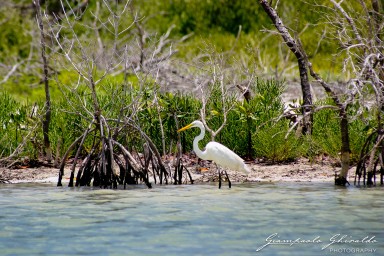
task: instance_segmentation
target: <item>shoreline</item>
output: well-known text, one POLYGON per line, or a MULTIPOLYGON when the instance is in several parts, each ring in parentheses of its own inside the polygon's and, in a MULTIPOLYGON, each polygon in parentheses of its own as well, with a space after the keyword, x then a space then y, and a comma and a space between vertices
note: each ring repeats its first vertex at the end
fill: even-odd
MULTIPOLYGON (((285 164, 275 164, 271 165, 262 163, 247 163, 252 171, 248 174, 228 170, 227 172, 231 182, 235 183, 254 182, 323 182, 334 183, 335 174, 340 168, 328 162, 324 163, 311 163, 305 159, 301 159, 294 162, 285 164)), ((9 169, 4 168, 0 168, 0 183, 8 183, 12 184, 19 183, 57 183, 59 168, 41 167, 35 168, 9 169)), ((216 169, 210 170, 207 168, 198 168, 197 165, 186 166, 190 172, 195 184, 201 183, 218 182, 218 175, 216 169)), ((70 170, 70 166, 67 166, 64 171, 63 183, 69 182, 70 170)), ((354 180, 355 172, 355 166, 349 170, 349 175, 348 179, 350 182, 354 180)))

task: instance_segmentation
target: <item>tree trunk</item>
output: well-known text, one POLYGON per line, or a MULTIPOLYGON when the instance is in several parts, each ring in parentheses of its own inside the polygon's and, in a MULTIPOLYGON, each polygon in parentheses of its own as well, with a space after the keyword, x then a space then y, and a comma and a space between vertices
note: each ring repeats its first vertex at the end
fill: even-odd
MULTIPOLYGON (((252 159, 253 157, 253 149, 252 144, 253 146, 252 139, 252 120, 248 113, 248 109, 247 111, 247 115, 246 119, 247 125, 247 157, 248 159, 252 159)), ((237 87, 241 92, 246 102, 249 104, 249 103, 252 98, 250 90, 248 87, 238 84, 237 83, 237 87)))
POLYGON ((52 161, 52 151, 50 143, 49 134, 49 129, 51 118, 51 104, 49 84, 48 77, 48 65, 46 55, 46 51, 44 31, 42 18, 40 4, 40 0, 35 0, 34 2, 36 9, 38 26, 39 26, 41 38, 40 39, 41 50, 41 54, 43 62, 44 80, 45 98, 45 115, 42 123, 43 129, 43 135, 45 155, 47 161, 50 162, 52 161))
POLYGON ((282 37, 284 41, 289 48, 294 54, 297 58, 300 76, 301 86, 303 97, 303 104, 302 113, 304 117, 303 120, 303 127, 302 134, 312 134, 312 122, 313 116, 311 112, 312 98, 308 76, 308 71, 307 60, 306 62, 307 57, 303 49, 301 48, 300 41, 296 41, 290 34, 288 30, 285 26, 283 22, 278 15, 276 10, 270 6, 270 4, 265 0, 260 0, 260 3, 265 11, 271 19, 282 37))
POLYGON ((312 98, 308 76, 308 69, 306 60, 304 56, 300 55, 300 57, 296 56, 298 59, 298 65, 300 73, 301 87, 303 98, 303 105, 302 109, 303 119, 303 125, 302 134, 312 134, 312 129, 313 115, 311 111, 312 102, 312 98))
POLYGON ((284 40, 284 41, 297 58, 299 67, 304 103, 303 111, 304 117, 304 125, 303 129, 305 129, 304 133, 308 134, 311 133, 312 115, 309 114, 311 110, 312 100, 308 78, 308 69, 311 76, 317 80, 323 87, 327 93, 333 100, 339 109, 341 138, 342 143, 341 152, 341 163, 342 167, 339 175, 335 177, 335 185, 344 185, 348 184, 347 177, 349 169, 350 156, 350 152, 348 122, 348 117, 346 111, 347 105, 342 103, 338 96, 324 80, 316 73, 312 70, 312 64, 308 61, 307 56, 299 41, 295 41, 279 17, 275 9, 270 6, 268 2, 264 0, 260 0, 260 3, 273 22, 275 26, 280 33, 284 40))
POLYGON ((340 185, 345 186, 348 182, 347 180, 348 170, 349 172, 350 154, 349 135, 348 122, 347 115, 345 109, 342 109, 340 112, 341 122, 340 120, 341 138, 342 143, 341 150, 341 170, 338 176, 336 176, 335 181, 335 185, 340 185))

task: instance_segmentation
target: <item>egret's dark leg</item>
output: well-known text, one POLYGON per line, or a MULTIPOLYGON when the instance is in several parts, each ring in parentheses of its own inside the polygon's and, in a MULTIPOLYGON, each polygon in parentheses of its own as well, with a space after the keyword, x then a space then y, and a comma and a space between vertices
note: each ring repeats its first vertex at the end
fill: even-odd
POLYGON ((224 170, 226 177, 228 181, 229 188, 231 188, 231 182, 228 175, 226 170, 224 170))
POLYGON ((221 187, 221 171, 218 167, 219 179, 219 190, 221 187))
POLYGON ((219 182, 219 189, 221 189, 221 171, 219 166, 215 163, 214 162, 217 172, 218 170, 219 178, 218 176, 219 182))

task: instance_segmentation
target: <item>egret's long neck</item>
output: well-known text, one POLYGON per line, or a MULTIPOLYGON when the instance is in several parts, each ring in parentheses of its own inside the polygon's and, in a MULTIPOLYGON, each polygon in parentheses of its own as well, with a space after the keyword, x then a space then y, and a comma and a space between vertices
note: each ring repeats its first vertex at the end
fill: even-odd
POLYGON ((200 129, 200 134, 194 138, 193 143, 193 147, 194 151, 198 157, 204 160, 206 160, 206 151, 203 151, 199 149, 199 147, 198 142, 204 138, 205 134, 205 130, 203 126, 198 126, 200 129))

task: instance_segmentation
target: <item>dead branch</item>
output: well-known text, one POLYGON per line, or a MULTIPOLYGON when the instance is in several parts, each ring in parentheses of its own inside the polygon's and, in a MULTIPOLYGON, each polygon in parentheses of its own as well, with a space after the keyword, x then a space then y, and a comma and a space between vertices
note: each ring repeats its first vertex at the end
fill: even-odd
MULTIPOLYGON (((312 98, 308 76, 307 56, 304 50, 301 45, 299 38, 297 38, 297 41, 293 38, 276 11, 276 9, 272 8, 269 3, 265 0, 259 0, 260 3, 265 11, 271 19, 274 25, 279 32, 285 43, 295 56, 298 62, 298 66, 300 75, 301 84, 301 88, 303 96, 303 101, 304 105, 308 106, 312 106, 312 98)), ((311 134, 312 120, 312 115, 309 115, 309 118, 306 118, 304 126, 303 133, 307 134, 311 134)), ((304 116, 308 116, 305 114, 311 112, 310 107, 302 109, 304 116)))
POLYGON ((15 73, 19 66, 23 64, 24 61, 21 61, 12 66, 11 70, 8 72, 0 82, 0 84, 2 84, 8 81, 8 80, 13 74, 14 73, 15 73))

